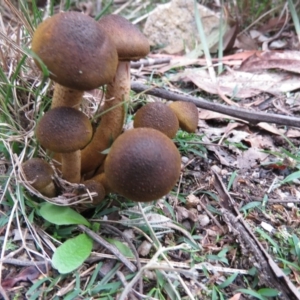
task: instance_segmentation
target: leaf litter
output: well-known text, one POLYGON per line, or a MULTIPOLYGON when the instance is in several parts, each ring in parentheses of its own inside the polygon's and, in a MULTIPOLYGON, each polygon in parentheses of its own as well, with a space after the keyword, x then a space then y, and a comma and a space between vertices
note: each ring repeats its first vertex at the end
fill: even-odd
MULTIPOLYGON (((134 292, 150 293, 154 288, 160 287, 166 295, 184 299, 211 299, 213 291, 220 290, 223 297, 230 299, 250 299, 245 292, 240 293, 239 289, 258 290, 263 287, 280 291, 279 299, 298 299, 300 279, 299 262, 299 206, 300 200, 299 177, 289 177, 299 170, 299 129, 261 122, 254 124, 243 120, 243 116, 234 118, 228 115, 200 109, 198 131, 190 136, 180 131, 174 141, 182 153, 182 175, 175 191, 159 201, 153 206, 125 209, 114 203, 100 209, 91 216, 101 224, 110 223, 117 228, 134 230, 130 240, 141 253, 139 272, 152 272, 151 281, 139 282, 139 288, 134 287, 134 292), (181 283, 177 291, 164 290, 160 284, 161 279, 166 286, 181 283), (237 274, 234 280, 227 284, 228 274, 237 274), (173 273, 181 274, 174 279, 173 273), (161 260, 152 261, 153 257, 161 260)), ((154 63, 131 70, 137 81, 146 78, 150 85, 149 75, 159 78, 166 88, 179 93, 183 92, 208 98, 213 102, 221 102, 217 95, 221 93, 232 98, 238 106, 255 110, 271 96, 265 113, 287 114, 299 117, 299 97, 293 91, 299 89, 298 52, 291 49, 258 51, 256 47, 263 44, 262 34, 269 28, 258 28, 261 39, 249 37, 252 51, 244 51, 244 44, 240 44, 239 52, 211 60, 215 66, 221 63, 225 66, 225 71, 217 77, 217 83, 212 79, 206 69, 206 60, 202 58, 191 58, 183 53, 168 55, 155 50, 151 57, 154 63), (284 99, 279 105, 275 99, 280 96, 284 99), (158 61, 165 58, 171 59, 166 62, 158 61)), ((28 281, 38 282, 40 274, 48 271, 32 266, 23 267, 29 261, 49 261, 48 256, 59 244, 35 215, 34 220, 42 230, 36 230, 28 221, 9 225, 16 214, 10 215, 8 192, 15 199, 15 184, 22 187, 22 177, 16 176, 14 180, 10 177, 1 190, 2 194, 0 206, 4 217, 0 234, 5 240, 6 251, 2 251, 1 262, 4 267, 1 271, 3 288, 7 294, 13 295, 17 289, 24 296, 29 289, 28 281), (9 238, 15 229, 19 231, 22 240, 12 242, 9 238), (25 238, 28 228, 36 244, 25 238)), ((116 290, 122 291, 129 283, 120 274, 130 275, 129 271, 115 262, 118 258, 101 249, 93 254, 78 271, 82 296, 85 286, 90 286, 89 293, 96 295, 100 294, 99 286, 89 279, 96 276, 104 286, 103 291, 110 291, 104 284, 115 284, 116 290), (107 270, 97 273, 102 262, 107 270)), ((16 158, 14 143, 33 135, 23 131, 4 144, 1 160, 1 173, 4 177, 24 159, 24 152, 16 158)), ((36 289, 47 295, 45 299, 66 295, 74 290, 76 281, 71 275, 65 280, 56 277, 58 284, 48 295, 39 284, 36 289)), ((42 196, 25 185, 28 190, 26 202, 42 196)), ((15 22, 16 17, 5 9, 5 16, 9 15, 15 22)), ((142 95, 144 101, 152 101, 151 96, 142 95)), ((119 7, 117 11, 129 15, 128 11, 119 7)), ((23 109, 30 116, 31 110, 26 105, 23 109)), ((25 96, 32 104, 33 94, 25 96)), ((2 51, 10 48, 2 42, 2 51)), ((21 96, 21 92, 14 89, 15 96, 21 96)), ((230 34, 240 40, 242 35, 230 34)), ((112 237, 108 230, 104 232, 107 237, 112 237)), ((89 4, 88 10, 92 15, 93 9, 89 4)), ((9 66, 9 57, 4 65, 9 66)), ((140 5, 132 3, 134 9, 140 5)), ((141 100, 134 97, 136 104, 141 100)), ((279 27, 286 23, 279 21, 279 27)), ((27 149, 34 149, 23 143, 27 149)), ((28 205, 27 212, 33 212, 28 205)), ((93 102, 92 92, 89 101, 93 102)), ((134 264, 136 259, 129 258, 134 264)))

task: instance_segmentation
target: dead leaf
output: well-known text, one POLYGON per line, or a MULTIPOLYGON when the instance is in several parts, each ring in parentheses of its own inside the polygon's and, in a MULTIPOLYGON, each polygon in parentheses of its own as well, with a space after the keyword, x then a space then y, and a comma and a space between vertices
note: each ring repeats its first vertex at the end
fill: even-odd
POLYGON ((252 134, 245 138, 245 142, 249 143, 251 146, 252 147, 260 149, 275 149, 274 142, 273 144, 273 139, 269 136, 264 136, 256 134, 252 134))
POLYGON ((9 277, 4 279, 1 284, 2 284, 3 288, 7 289, 11 289, 17 283, 21 281, 31 281, 31 282, 40 277, 41 272, 46 273, 46 266, 45 264, 41 264, 38 268, 34 266, 27 267, 22 270, 19 274, 14 277, 9 277))
POLYGON ((235 294, 234 296, 229 299, 230 300, 239 300, 242 294, 240 293, 235 294))
POLYGON ((259 162, 263 161, 267 158, 269 154, 263 153, 260 149, 254 148, 249 148, 249 149, 243 152, 242 155, 237 158, 237 166, 238 168, 244 170, 242 171, 250 170, 257 166, 259 163, 259 162))
POLYGON ((241 119, 240 119, 226 115, 216 112, 208 110, 202 109, 201 109, 199 113, 199 119, 203 120, 218 119, 224 119, 237 120, 245 123, 249 123, 248 122, 241 119))
POLYGON ((269 50, 262 52, 257 52, 242 63, 240 70, 250 72, 260 71, 266 69, 280 69, 300 74, 300 55, 299 51, 287 51, 289 50, 281 51, 269 50))
POLYGON ((235 43, 234 47, 239 49, 248 50, 256 50, 258 49, 258 45, 256 41, 248 35, 244 33, 242 34, 240 34, 236 40, 235 43))
POLYGON ((299 77, 289 73, 282 72, 278 73, 264 72, 259 74, 237 71, 228 72, 221 75, 217 78, 217 84, 213 81, 206 70, 195 68, 188 68, 183 71, 169 77, 171 81, 190 81, 200 88, 208 93, 215 94, 219 94, 220 91, 230 97, 245 98, 252 97, 261 93, 262 92, 267 92, 272 94, 283 93, 300 88, 300 82, 299 77))

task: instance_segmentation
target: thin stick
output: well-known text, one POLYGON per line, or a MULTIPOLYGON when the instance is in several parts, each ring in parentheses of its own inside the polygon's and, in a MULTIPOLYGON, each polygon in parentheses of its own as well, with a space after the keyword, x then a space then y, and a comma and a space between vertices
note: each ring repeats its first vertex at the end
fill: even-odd
POLYGON ((135 272, 137 268, 136 267, 136 266, 129 261, 117 248, 109 243, 101 237, 85 226, 83 225, 78 225, 78 229, 79 228, 88 235, 95 241, 97 242, 107 249, 117 257, 119 258, 119 259, 130 271, 135 272))
POLYGON ((300 127, 300 118, 292 117, 281 115, 250 111, 243 109, 235 107, 231 107, 224 105, 216 103, 209 102, 199 97, 188 96, 188 95, 171 92, 166 89, 148 86, 138 82, 131 82, 131 89, 136 92, 143 93, 151 95, 169 100, 176 101, 185 101, 194 103, 197 107, 217 112, 244 120, 254 124, 261 122, 274 123, 280 125, 284 125, 296 127, 300 127))

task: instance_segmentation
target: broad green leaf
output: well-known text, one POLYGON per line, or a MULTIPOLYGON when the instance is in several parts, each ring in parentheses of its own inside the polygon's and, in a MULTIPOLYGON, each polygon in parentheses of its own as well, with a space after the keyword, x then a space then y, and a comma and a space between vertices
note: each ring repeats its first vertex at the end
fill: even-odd
POLYGON ((40 213, 43 218, 49 222, 58 225, 63 225, 80 224, 88 226, 90 226, 90 224, 85 218, 75 211, 69 207, 59 206, 54 205, 47 202, 47 203, 43 204, 40 209, 40 213))
POLYGON ((69 273, 73 271, 79 267, 89 256, 92 250, 93 243, 91 238, 85 234, 82 234, 74 238, 68 240, 61 245, 56 250, 53 255, 52 260, 53 267, 59 271, 59 273, 64 274, 69 273))

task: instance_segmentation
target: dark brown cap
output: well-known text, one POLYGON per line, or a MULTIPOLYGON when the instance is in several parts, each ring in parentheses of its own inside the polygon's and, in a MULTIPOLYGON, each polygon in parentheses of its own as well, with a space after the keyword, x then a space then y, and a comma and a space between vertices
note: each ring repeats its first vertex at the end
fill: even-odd
POLYGON ((62 153, 66 153, 75 151, 81 149, 86 146, 91 139, 92 135, 92 127, 88 118, 86 115, 76 109, 69 107, 56 107, 47 112, 41 119, 37 125, 36 130, 36 135, 38 140, 42 146, 51 151, 62 153))
MULTIPOLYGON (((116 71, 118 61, 117 52, 114 45, 110 39, 100 27, 97 21, 88 16, 78 12, 66 12, 57 14, 45 20, 38 26, 34 34, 32 42, 32 50, 35 52, 50 71, 50 78, 56 82, 68 88, 80 90, 90 90, 112 81, 116 71)), ((35 60, 38 66, 40 66, 37 60, 35 60)))
POLYGON ((111 14, 103 17, 98 21, 102 29, 107 33, 114 43, 117 49, 119 60, 137 60, 141 58, 146 56, 150 51, 150 47, 149 43, 147 39, 139 29, 123 17, 118 15, 111 14))
POLYGON ((172 141, 164 134, 152 128, 135 128, 127 131, 119 136, 113 144, 105 161, 104 172, 110 187, 115 191, 131 200, 143 202, 156 200, 165 195, 172 189, 179 177, 181 164, 181 158, 178 150, 172 141))

